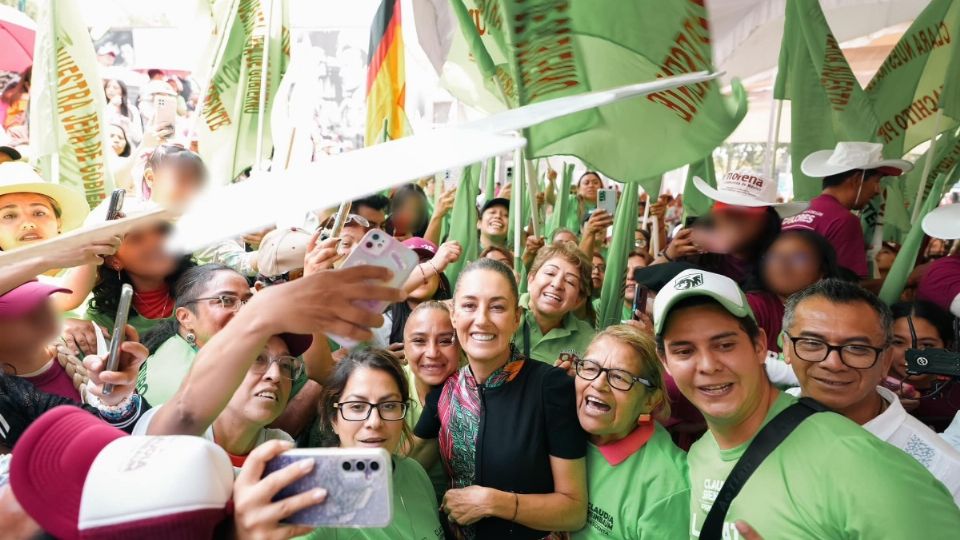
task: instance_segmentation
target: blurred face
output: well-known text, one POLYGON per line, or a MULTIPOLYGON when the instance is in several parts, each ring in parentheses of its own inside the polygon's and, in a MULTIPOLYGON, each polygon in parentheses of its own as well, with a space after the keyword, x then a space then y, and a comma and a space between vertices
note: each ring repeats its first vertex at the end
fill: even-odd
POLYGON ((384 222, 386 221, 386 217, 385 212, 365 206, 358 206, 353 211, 357 214, 365 218, 370 224, 370 228, 383 229, 384 222))
POLYGON ((51 302, 47 300, 26 314, 18 317, 0 318, 0 349, 8 351, 33 351, 45 345, 57 336, 59 329, 59 320, 58 315, 51 302))
POLYGON ((519 326, 520 316, 517 304, 518 300, 506 278, 493 270, 473 270, 460 278, 455 295, 455 305, 452 319, 457 335, 457 339, 469 360, 480 362, 503 360, 504 355, 508 354, 513 335, 519 326))
POLYGON ((391 219, 395 228, 396 235, 401 236, 407 236, 415 233, 415 228, 421 223, 426 212, 423 202, 419 197, 409 197, 404 201, 403 205, 392 214, 391 219))
POLYGON ((883 248, 875 257, 875 261, 878 267, 881 272, 887 271, 891 268, 897 254, 892 250, 888 248, 883 248))
POLYGON ((713 213, 714 229, 724 245, 728 246, 732 254, 744 249, 755 243, 763 234, 766 224, 764 214, 756 214, 748 212, 733 210, 713 213))
POLYGON ((580 286, 580 268, 557 256, 546 261, 536 273, 528 278, 528 289, 530 293, 530 307, 539 314, 551 318, 559 318, 576 309, 583 299, 583 292, 580 286))
POLYGON ((105 86, 105 93, 108 102, 115 97, 122 97, 122 89, 117 81, 113 80, 108 80, 105 86))
MULTIPOLYGON (((281 415, 285 408, 290 396, 292 380, 287 377, 277 362, 271 362, 263 373, 257 374, 254 366, 248 371, 243 381, 233 395, 224 412, 236 418, 262 427, 268 425, 281 415)), ((283 340, 274 335, 260 354, 260 360, 265 361, 289 355, 289 351, 283 340)))
POLYGON ((762 272, 764 281, 770 291, 782 297, 787 297, 814 284, 822 278, 819 257, 814 248, 796 235, 786 235, 777 239, 771 246, 763 260, 762 272))
POLYGON ((164 248, 164 243, 168 234, 168 226, 163 225, 155 227, 135 230, 124 236, 122 243, 112 261, 112 265, 115 270, 124 270, 132 275, 150 278, 163 278, 173 273, 177 266, 178 259, 172 255, 168 254, 164 248))
POLYGON ((766 352, 766 339, 761 329, 759 338, 753 342, 740 326, 740 322, 720 306, 704 305, 672 311, 663 336, 665 348, 664 364, 681 392, 705 417, 713 425, 735 426, 744 422, 760 405, 763 385, 768 384, 764 367, 766 352))
POLYGON ((584 199, 596 203, 598 190, 603 187, 602 180, 595 174, 591 173, 581 178, 580 183, 579 181, 577 194, 584 199))
POLYGON ((569 242, 578 243, 578 239, 572 232, 568 231, 561 231, 554 236, 554 242, 569 242))
POLYGON ((109 125, 107 131, 110 145, 115 154, 120 155, 126 146, 126 140, 124 132, 120 127, 113 125, 109 125))
POLYGON ((595 255, 592 259, 592 268, 591 279, 594 292, 599 292, 602 288, 604 273, 606 269, 606 265, 604 259, 595 255))
POLYGON ((156 170, 147 169, 145 177, 151 189, 151 200, 165 207, 179 207, 185 205, 197 195, 203 186, 203 179, 197 175, 193 167, 171 165, 163 166, 156 170))
MULTIPOLYGON (((862 402, 876 392, 876 388, 889 370, 891 356, 889 350, 882 353, 872 367, 864 369, 851 368, 842 362, 838 351, 832 351, 822 362, 811 362, 798 358, 794 344, 785 343, 785 359, 792 367, 799 381, 804 395, 815 399, 833 409, 841 412, 862 402)), ((880 317, 866 303, 858 302, 843 304, 835 303, 820 297, 814 297, 803 301, 797 307, 792 327, 785 330, 792 336, 819 339, 831 345, 863 345, 880 348, 884 346, 884 337, 880 317)))
POLYGON ((0 196, 0 250, 9 251, 33 243, 58 236, 60 232, 60 221, 56 216, 51 199, 43 195, 32 193, 11 193, 0 196))
POLYGON ((504 237, 507 233, 509 211, 506 207, 497 205, 489 208, 482 214, 479 224, 481 233, 490 237, 504 237))
POLYGON ((404 355, 416 378, 431 386, 438 386, 457 370, 460 356, 460 349, 457 343, 453 326, 448 313, 440 309, 421 309, 409 317, 404 330, 404 355))
MULTIPOLYGON (((622 439, 635 428, 640 414, 649 413, 654 405, 655 392, 640 383, 634 383, 629 392, 613 388, 609 384, 605 372, 592 381, 586 380, 579 376, 575 378, 577 413, 581 425, 595 443, 602 444, 622 439)), ((633 349, 611 337, 603 337, 594 341, 585 353, 585 359, 595 362, 603 368, 622 370, 635 377, 643 376, 642 363, 633 349)))
POLYGON ((636 269, 646 267, 646 262, 644 258, 635 256, 628 258, 625 285, 624 302, 632 304, 636 294, 636 282, 633 278, 636 269))
POLYGON ((195 302, 186 307, 179 307, 176 314, 184 331, 195 334, 197 346, 201 347, 227 324, 236 314, 240 307, 240 303, 233 309, 223 308, 223 303, 216 299, 221 296, 230 297, 244 302, 250 299, 252 294, 245 278, 236 272, 230 271, 221 271, 214 274, 208 284, 197 297, 207 299, 195 302))
MULTIPOLYGON (((915 386, 926 388, 936 377, 932 375, 907 375, 906 368, 905 354, 907 349, 912 348, 912 338, 907 317, 900 317, 894 321, 893 332, 894 336, 891 346, 891 362, 890 374, 901 380, 906 380, 915 386)), ((944 348, 945 344, 940 337, 936 327, 926 319, 914 316, 912 321, 917 338, 917 348, 921 349, 934 348, 944 348)))
POLYGON ((340 241, 337 247, 337 251, 338 255, 345 256, 349 255, 359 243, 368 230, 365 227, 351 223, 346 223, 341 231, 340 241))
MULTIPOLYGON (((345 421, 338 410, 333 418, 333 428, 340 440, 340 447, 345 448, 359 447, 364 448, 382 448, 391 453, 397 452, 401 439, 404 420, 394 420, 386 421, 381 418, 378 409, 374 407, 365 421, 345 421)), ((359 401, 376 404, 387 402, 394 402, 402 400, 401 390, 396 381, 390 374, 382 370, 359 367, 351 374, 338 402, 359 401)))

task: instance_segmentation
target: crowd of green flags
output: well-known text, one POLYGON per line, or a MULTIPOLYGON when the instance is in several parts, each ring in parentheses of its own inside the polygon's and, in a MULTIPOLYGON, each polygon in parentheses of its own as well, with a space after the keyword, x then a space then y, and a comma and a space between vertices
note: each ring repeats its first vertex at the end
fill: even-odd
MULTIPOLYGON (((960 46, 960 1, 931 0, 903 35, 874 78, 864 87, 857 81, 817 1, 788 0, 774 98, 791 101, 791 158, 795 200, 808 200, 821 192, 819 179, 805 177, 799 167, 804 156, 846 140, 881 142, 886 158, 900 158, 924 142, 934 141, 909 175, 887 182, 883 237, 905 243, 884 292, 888 300, 897 296, 922 240, 918 223, 960 176, 960 46)), ((449 90, 464 103, 484 111, 512 108, 565 96, 713 68, 707 9, 701 0, 610 2, 606 0, 579 0, 558 9, 554 0, 449 0, 460 29, 446 61, 460 70, 467 85, 449 90)), ((520 211, 523 226, 545 217, 540 233, 546 237, 561 226, 579 232, 584 207, 572 192, 573 165, 561 166, 552 213, 536 215, 525 177, 533 174, 542 187, 546 171, 540 160, 549 156, 573 156, 622 186, 599 311, 602 324, 619 319, 624 269, 637 224, 638 185, 651 196, 659 193, 662 173, 689 164, 684 193, 684 217, 707 213, 713 202, 690 185, 695 175, 716 186, 713 150, 730 135, 746 114, 746 92, 736 80, 726 96, 714 80, 570 115, 523 130, 528 143, 520 159, 514 159, 511 216, 520 211)), ((215 180, 224 184, 271 155, 269 112, 290 58, 289 0, 210 0, 208 4, 214 31, 204 55, 207 72, 197 74, 205 82, 196 132, 201 155, 215 180)), ((33 151, 42 175, 82 189, 93 207, 112 190, 103 126, 104 98, 94 51, 74 0, 40 1, 30 115, 33 151)), ((476 200, 494 197, 499 159, 465 168, 445 236, 464 245, 464 260, 446 271, 452 281, 468 259, 478 256, 476 200)), ((866 211, 871 226, 879 226, 880 200, 866 211)), ((511 218, 510 235, 520 234, 511 218)))

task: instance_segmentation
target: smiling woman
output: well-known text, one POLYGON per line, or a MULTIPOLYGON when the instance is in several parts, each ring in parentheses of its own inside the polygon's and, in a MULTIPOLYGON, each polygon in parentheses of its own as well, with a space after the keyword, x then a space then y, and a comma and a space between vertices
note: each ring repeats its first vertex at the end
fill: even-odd
POLYGON ((67 187, 46 182, 26 163, 14 162, 0 163, 0 250, 8 251, 37 242, 55 237, 80 225, 90 210, 80 192, 67 187))

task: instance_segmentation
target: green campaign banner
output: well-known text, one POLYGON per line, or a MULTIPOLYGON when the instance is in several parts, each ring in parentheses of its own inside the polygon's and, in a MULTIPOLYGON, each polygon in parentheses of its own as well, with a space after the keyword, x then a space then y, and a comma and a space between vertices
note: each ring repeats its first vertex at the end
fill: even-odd
MULTIPOLYGON (((562 97, 681 74, 712 69, 710 36, 704 0, 610 2, 605 0, 451 0, 463 34, 464 52, 455 44, 447 60, 463 73, 478 74, 483 84, 471 95, 457 95, 469 104, 481 106, 493 95, 510 108, 562 97)), ((567 116, 526 129, 528 159, 571 154, 607 176, 622 182, 641 182, 700 158, 724 141, 746 113, 746 97, 741 85, 734 81, 732 97, 721 94, 716 80, 647 95, 567 116)))
POLYGON ((87 27, 75 0, 43 0, 39 5, 29 106, 30 146, 41 175, 49 181, 74 187, 82 191, 91 208, 99 204, 115 188, 105 152, 109 150, 103 128, 104 122, 105 96, 94 49, 87 27))
POLYGON ((462 248, 461 256, 459 260, 447 266, 444 272, 451 284, 455 284, 460 272, 470 262, 476 259, 479 253, 479 239, 477 231, 478 213, 476 202, 479 193, 480 167, 478 163, 465 168, 455 196, 454 206, 450 214, 451 219, 447 241, 456 241, 460 243, 462 248))
POLYGON ((717 184, 714 159, 712 153, 701 159, 696 161, 689 165, 683 191, 683 221, 688 217, 696 217, 708 214, 714 201, 704 194, 693 185, 693 178, 698 177, 714 188, 717 184))
POLYGON ((803 174, 800 168, 803 159, 815 151, 834 148, 837 141, 873 141, 877 125, 876 117, 870 100, 856 79, 837 41, 829 27, 818 2, 805 0, 788 0, 774 96, 791 102, 791 147, 794 196, 797 200, 808 200, 820 194, 821 182, 803 174))
POLYGON ((935 133, 954 128, 960 125, 960 91, 956 87, 960 82, 960 41, 960 3, 955 0, 931 0, 899 40, 866 88, 867 95, 871 98, 878 122, 875 133, 877 141, 884 143, 884 157, 898 158, 919 144, 929 140, 935 133), (944 97, 944 114, 937 127, 937 112, 944 97), (944 86, 951 83, 955 86, 951 90, 944 86))
POLYGON ((637 228, 637 212, 639 195, 636 184, 624 184, 621 197, 618 203, 613 228, 613 235, 606 259, 606 270, 604 276, 604 284, 601 293, 597 316, 597 328, 601 329, 620 323, 623 311, 623 287, 628 255, 634 248, 635 242, 634 235, 637 228))
POLYGON ((211 5, 215 33, 207 54, 211 71, 203 92, 204 97, 197 132, 199 152, 207 166, 214 183, 228 184, 247 168, 256 164, 258 159, 267 159, 271 152, 270 114, 272 102, 289 61, 290 45, 288 0, 215 0, 211 5), (257 155, 259 122, 263 123, 259 157, 257 155), (266 96, 261 100, 261 91, 265 88, 266 96), (263 87, 265 67, 267 85, 263 87))

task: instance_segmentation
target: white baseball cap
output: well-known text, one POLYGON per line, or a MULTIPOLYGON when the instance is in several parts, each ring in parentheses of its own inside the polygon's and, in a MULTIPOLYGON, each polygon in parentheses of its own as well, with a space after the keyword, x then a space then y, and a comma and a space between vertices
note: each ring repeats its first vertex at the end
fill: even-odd
POLYGON ((698 296, 704 296, 712 298, 716 301, 734 316, 740 318, 748 316, 756 320, 745 295, 735 281, 728 277, 718 274, 698 269, 688 269, 679 273, 662 288, 657 294, 654 303, 654 330, 657 335, 662 335, 666 318, 672 308, 679 302, 687 298, 698 296))
POLYGON ((836 146, 833 150, 823 150, 814 152, 806 157, 801 164, 801 169, 804 174, 811 177, 822 178, 849 171, 856 170, 889 169, 884 171, 886 176, 899 176, 913 169, 913 163, 900 159, 884 159, 882 155, 883 144, 878 143, 841 141, 836 146))
POLYGON ((934 209, 925 216, 921 224, 923 231, 932 238, 937 238, 947 240, 960 239, 960 204, 950 204, 934 209))
POLYGON ((259 246, 257 259, 258 263, 258 270, 261 275, 268 277, 276 277, 291 271, 304 268, 304 260, 310 240, 312 236, 308 231, 298 228, 277 228, 264 236, 259 246))
POLYGON ((693 177, 693 183, 700 192, 713 200, 730 205, 755 208, 760 207, 774 207, 780 215, 785 217, 800 213, 808 206, 808 202, 795 202, 777 203, 778 182, 761 174, 745 170, 737 170, 729 172, 719 179, 717 188, 712 187, 699 177, 693 177))

